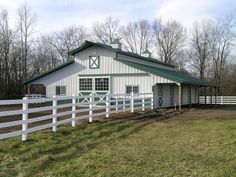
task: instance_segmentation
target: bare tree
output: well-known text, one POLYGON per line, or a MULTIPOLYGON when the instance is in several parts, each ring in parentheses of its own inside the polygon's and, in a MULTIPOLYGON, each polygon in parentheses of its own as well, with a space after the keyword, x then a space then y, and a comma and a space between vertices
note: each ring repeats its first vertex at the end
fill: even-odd
POLYGON ((34 26, 36 21, 36 17, 34 13, 32 13, 31 7, 26 3, 25 3, 20 7, 18 9, 18 27, 20 35, 21 47, 21 58, 23 65, 23 79, 26 79, 27 77, 27 67, 28 57, 30 50, 30 42, 32 35, 34 31, 34 26))
POLYGON ((212 33, 210 41, 211 49, 211 57, 214 65, 213 70, 214 68, 214 78, 219 94, 223 94, 223 87, 222 82, 224 78, 224 72, 229 61, 231 57, 232 49, 233 45, 233 41, 235 38, 234 28, 236 27, 236 20, 235 16, 231 15, 224 18, 216 20, 212 33))
POLYGON ((8 95, 8 93, 10 85, 11 81, 10 75, 11 77, 10 68, 10 64, 11 66, 10 59, 10 49, 13 38, 13 32, 14 31, 10 30, 8 22, 8 14, 7 10, 2 10, 0 13, 0 80, 1 84, 0 91, 8 95))
POLYGON ((50 69, 55 67, 59 62, 60 64, 60 60, 59 60, 57 51, 55 47, 50 44, 53 43, 53 36, 51 35, 41 35, 34 46, 34 51, 32 58, 32 65, 31 69, 32 69, 31 73, 32 75, 36 75, 50 69))
POLYGON ((148 21, 146 20, 141 20, 137 22, 131 22, 127 25, 123 26, 119 29, 119 35, 122 40, 124 44, 124 48, 129 51, 139 54, 140 54, 145 50, 149 48, 151 43, 151 27, 148 21))
POLYGON ((224 95, 228 95, 231 96, 236 94, 236 64, 232 64, 232 63, 228 65, 226 69, 225 67, 224 74, 224 79, 222 81, 223 93, 224 95))
POLYGON ((181 50, 184 45, 186 36, 185 35, 186 32, 184 28, 181 24, 176 21, 168 21, 165 23, 163 23, 160 19, 154 21, 153 26, 154 44, 158 50, 158 56, 159 54, 161 60, 167 63, 173 63, 174 58, 175 60, 175 55, 181 50))
POLYGON ((97 40, 105 44, 110 44, 115 37, 116 39, 117 33, 117 32, 119 25, 119 20, 115 19, 111 18, 113 17, 108 17, 104 22, 98 23, 93 24, 92 30, 94 35, 96 39, 97 40))
POLYGON ((211 51, 209 42, 210 42, 211 35, 213 26, 213 22, 209 20, 205 21, 200 22, 202 23, 194 23, 192 30, 191 37, 190 35, 189 51, 188 53, 191 60, 191 64, 194 69, 197 70, 201 79, 205 79, 206 77, 207 68, 210 66, 210 53, 211 51))
POLYGON ((50 44, 54 46, 56 49, 59 55, 58 59, 59 58, 64 62, 70 59, 68 53, 70 51, 73 49, 77 48, 86 40, 90 38, 90 34, 89 34, 87 29, 83 26, 77 26, 79 27, 73 26, 71 26, 66 28, 62 31, 54 34, 54 38, 52 39, 51 40, 50 44))

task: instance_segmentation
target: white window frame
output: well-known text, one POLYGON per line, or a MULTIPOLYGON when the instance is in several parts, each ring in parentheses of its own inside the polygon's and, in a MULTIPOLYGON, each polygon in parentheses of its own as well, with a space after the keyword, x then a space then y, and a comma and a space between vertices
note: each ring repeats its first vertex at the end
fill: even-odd
POLYGON ((67 92, 67 90, 66 85, 56 85, 55 90, 56 94, 54 95, 61 96, 65 96, 67 92), (66 88, 65 89, 65 91, 64 89, 65 93, 62 93, 62 87, 66 88), (59 92, 61 93, 57 94, 57 89, 59 86, 59 92))
MULTIPOLYGON (((92 90, 87 91, 85 90, 80 90, 80 86, 79 85, 78 92, 91 92, 95 93, 95 92, 99 93, 106 92, 110 92, 111 88, 111 77, 109 76, 92 76, 94 77, 85 76, 87 77, 81 76, 80 75, 79 79, 89 78, 92 79, 92 90), (95 90, 95 79, 98 78, 108 78, 108 82, 109 88, 108 90, 104 90, 100 91, 95 90)), ((79 81, 78 79, 78 83, 80 83, 79 81)))
POLYGON ((93 90, 93 79, 89 77, 80 77, 79 80, 78 84, 79 82, 79 91, 82 92, 92 92, 93 90), (80 79, 92 79, 92 89, 90 90, 80 90, 80 79))
POLYGON ((128 94, 129 94, 133 92, 136 94, 139 94, 140 92, 140 90, 139 85, 126 85, 125 89, 125 93, 128 94), (129 93, 127 91, 127 87, 131 87, 131 90, 133 90, 129 93), (136 93, 134 91, 134 87, 137 87, 138 88, 138 92, 136 93))

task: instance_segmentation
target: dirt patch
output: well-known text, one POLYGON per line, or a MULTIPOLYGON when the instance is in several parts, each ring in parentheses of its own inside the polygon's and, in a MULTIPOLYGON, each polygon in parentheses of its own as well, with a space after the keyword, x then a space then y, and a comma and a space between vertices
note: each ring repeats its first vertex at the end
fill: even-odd
MULTIPOLYGON (((104 116, 93 117, 93 122, 92 124, 96 123, 100 123, 109 121, 112 122, 117 123, 125 121, 130 121, 133 123, 148 123, 162 124, 170 120, 177 119, 219 119, 223 120, 232 119, 236 119, 236 106, 226 106, 224 107, 208 107, 190 108, 192 109, 187 108, 183 108, 181 111, 172 109, 167 109, 147 110, 143 111, 139 110, 133 113, 129 112, 122 112, 117 114, 115 113, 111 114, 109 120, 104 116)), ((0 123, 8 122, 12 121, 21 120, 21 114, 16 116, 0 117, 0 123)), ((33 118, 52 114, 52 110, 34 113, 29 114, 29 119, 33 119, 33 118)), ((4 128, 0 129, 0 133, 4 133, 19 130, 21 130, 21 126, 13 126, 15 127, 4 128)), ((52 119, 48 119, 48 120, 32 123, 29 124, 29 128, 47 124, 52 122, 52 119)), ((18 105, 7 107, 0 107, 0 111, 15 110, 20 110, 22 106, 18 105)), ((77 121, 77 125, 85 125, 89 124, 88 119, 87 119, 77 121)), ((58 121, 67 119, 72 117, 71 115, 62 116, 58 117, 58 121)), ((71 111, 71 107, 67 107, 69 108, 58 109, 58 113, 59 112, 71 111)), ((76 114, 77 117, 84 115, 88 115, 88 111, 76 114)), ((104 112, 106 109, 101 108, 101 110, 94 111, 94 113, 104 112)), ((31 107, 39 107, 39 105, 31 105, 31 107)), ((82 108, 77 107, 77 109, 85 109, 84 107, 82 108)))

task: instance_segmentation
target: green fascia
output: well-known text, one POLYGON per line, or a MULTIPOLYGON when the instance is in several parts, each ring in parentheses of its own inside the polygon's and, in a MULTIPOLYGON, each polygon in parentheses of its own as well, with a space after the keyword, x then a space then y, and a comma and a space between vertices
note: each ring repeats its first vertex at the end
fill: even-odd
POLYGON ((144 61, 147 61, 163 65, 171 67, 176 67, 176 65, 168 64, 164 62, 160 61, 157 60, 157 59, 149 57, 149 58, 141 56, 135 53, 131 52, 122 51, 121 49, 115 49, 108 45, 100 43, 97 42, 97 43, 89 41, 85 41, 80 47, 76 49, 69 52, 68 54, 71 55, 75 55, 75 54, 84 50, 90 47, 95 46, 103 48, 113 52, 117 52, 116 53, 128 56, 137 58, 144 61))
POLYGON ((176 71, 172 71, 164 69, 151 66, 149 66, 132 62, 123 60, 121 59, 115 58, 115 60, 120 62, 129 66, 143 71, 151 74, 160 76, 170 80, 174 81, 178 83, 185 84, 199 85, 204 86, 213 86, 213 84, 212 84, 208 81, 203 80, 186 75, 176 71))
POLYGON ((124 76, 147 76, 150 74, 146 73, 116 73, 112 74, 80 74, 77 76, 84 77, 89 77, 104 76, 119 76, 123 77, 124 76))
POLYGON ((63 68, 74 63, 74 60, 69 60, 71 61, 68 61, 64 63, 59 65, 54 68, 43 73, 38 75, 35 77, 34 77, 31 79, 24 81, 23 84, 29 84, 29 83, 41 78, 50 74, 63 68))

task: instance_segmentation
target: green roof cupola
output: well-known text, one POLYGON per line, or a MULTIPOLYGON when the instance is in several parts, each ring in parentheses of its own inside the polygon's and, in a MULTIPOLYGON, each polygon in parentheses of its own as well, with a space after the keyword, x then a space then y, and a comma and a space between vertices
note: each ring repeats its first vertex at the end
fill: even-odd
POLYGON ((111 47, 115 49, 120 49, 121 51, 122 47, 122 44, 118 38, 115 38, 115 40, 114 38, 110 44, 111 47))
POLYGON ((149 58, 151 57, 151 53, 147 48, 146 50, 142 52, 141 56, 149 58))

